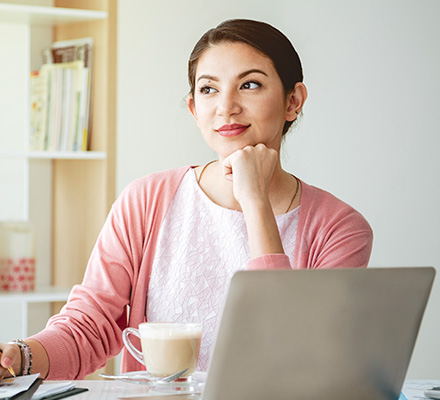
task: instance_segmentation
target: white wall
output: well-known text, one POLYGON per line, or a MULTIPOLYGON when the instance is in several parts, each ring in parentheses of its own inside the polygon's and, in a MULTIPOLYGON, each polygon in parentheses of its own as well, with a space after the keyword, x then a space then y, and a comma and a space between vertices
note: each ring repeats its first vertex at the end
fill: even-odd
MULTIPOLYGON (((438 184, 440 140, 438 118, 440 107, 440 53, 438 49, 440 34, 440 2, 436 0, 341 0, 337 1, 295 0, 252 1, 248 0, 147 0, 124 0, 119 2, 118 61, 118 157, 117 180, 119 192, 130 180, 148 173, 180 165, 203 163, 216 157, 204 143, 183 102, 188 89, 186 74, 188 56, 198 38, 207 30, 227 18, 241 17, 259 19, 273 24, 291 38, 302 60, 309 96, 300 127, 290 134, 283 152, 284 167, 307 182, 328 190, 360 210, 370 222, 375 232, 375 241, 370 266, 434 266, 439 269, 440 188, 438 184)), ((407 378, 438 378, 440 373, 440 278, 438 276, 425 316, 407 378)))

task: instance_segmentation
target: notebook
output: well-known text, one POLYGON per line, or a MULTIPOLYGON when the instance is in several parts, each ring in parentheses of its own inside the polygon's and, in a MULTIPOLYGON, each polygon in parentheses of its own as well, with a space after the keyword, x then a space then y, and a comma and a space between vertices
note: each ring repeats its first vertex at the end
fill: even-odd
MULTIPOLYGON (((201 399, 206 400, 281 400, 285 399, 314 400, 398 400, 435 275, 435 269, 428 267, 411 268, 385 268, 279 271, 241 271, 236 273, 231 281, 204 390, 201 399)), ((200 397, 192 395, 175 397, 193 399, 200 397)))

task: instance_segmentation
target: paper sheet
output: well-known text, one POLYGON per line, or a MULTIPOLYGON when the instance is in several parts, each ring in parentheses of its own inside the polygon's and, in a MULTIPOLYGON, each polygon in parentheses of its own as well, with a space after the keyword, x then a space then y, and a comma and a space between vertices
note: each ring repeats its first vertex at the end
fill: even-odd
POLYGON ((21 376, 14 378, 6 378, 0 381, 0 399, 12 397, 17 394, 24 391, 28 390, 35 381, 39 376, 41 374, 35 374, 26 376, 21 376))
POLYGON ((30 400, 37 400, 47 396, 53 395, 59 393, 66 392, 76 387, 75 383, 71 381, 55 383, 45 383, 41 384, 30 400))
POLYGON ((425 400, 423 399, 430 400, 424 395, 424 391, 436 386, 440 386, 440 380, 409 380, 405 382, 402 392, 407 400, 425 400))

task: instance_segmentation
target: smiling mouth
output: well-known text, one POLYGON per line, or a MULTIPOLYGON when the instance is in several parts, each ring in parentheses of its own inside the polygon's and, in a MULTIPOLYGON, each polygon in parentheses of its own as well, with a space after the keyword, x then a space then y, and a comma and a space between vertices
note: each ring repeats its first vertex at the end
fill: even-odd
POLYGON ((232 137, 240 135, 250 127, 250 125, 232 124, 230 125, 225 125, 218 129, 217 131, 221 136, 226 137, 232 137))

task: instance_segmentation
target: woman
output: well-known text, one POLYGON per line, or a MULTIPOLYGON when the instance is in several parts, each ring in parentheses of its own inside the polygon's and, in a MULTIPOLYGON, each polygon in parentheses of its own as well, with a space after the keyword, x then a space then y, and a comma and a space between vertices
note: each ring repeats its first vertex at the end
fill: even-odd
MULTIPOLYGON (((1 374, 6 376, 9 365, 24 374, 29 373, 30 352, 33 360, 32 371, 50 379, 80 379, 102 366, 122 349, 122 329, 146 321, 172 321, 203 322, 202 344, 198 369, 207 370, 227 285, 234 272, 241 269, 290 269, 349 267, 366 267, 371 252, 372 232, 364 218, 352 208, 328 193, 308 185, 281 168, 280 149, 283 137, 301 112, 307 97, 299 57, 288 39, 269 24, 247 20, 230 20, 207 32, 196 45, 189 59, 189 81, 191 90, 187 100, 188 107, 208 144, 218 155, 218 160, 203 166, 179 168, 150 175, 131 183, 115 202, 91 256, 83 283, 74 287, 67 304, 59 315, 53 317, 43 331, 22 343, 2 345, 1 374)), ((123 370, 137 370, 142 368, 131 356, 123 355, 123 370)))

